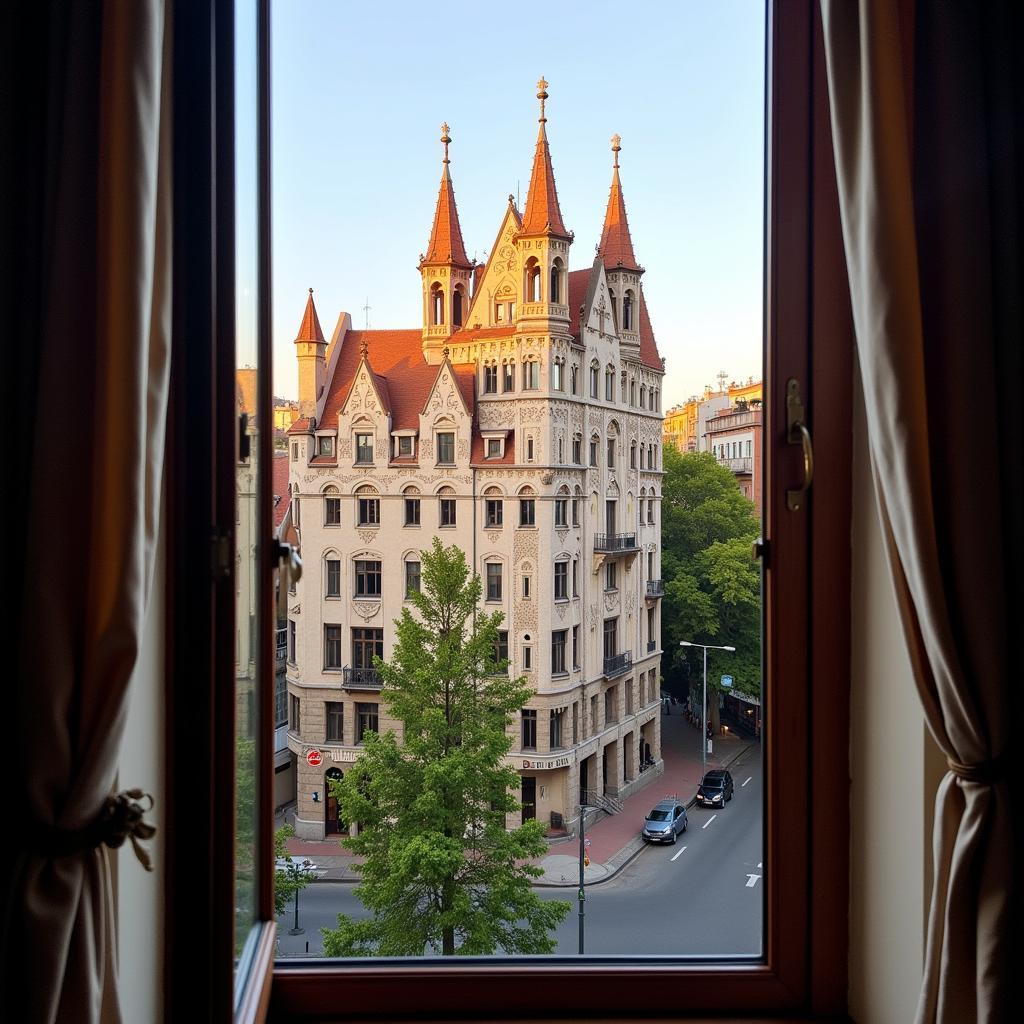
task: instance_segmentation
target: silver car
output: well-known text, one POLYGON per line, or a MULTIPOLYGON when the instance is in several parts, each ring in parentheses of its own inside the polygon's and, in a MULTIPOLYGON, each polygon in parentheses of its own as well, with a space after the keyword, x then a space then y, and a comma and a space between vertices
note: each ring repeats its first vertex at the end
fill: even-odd
POLYGON ((668 798, 659 802, 645 818, 641 835, 644 842, 663 842, 674 844, 679 834, 685 832, 688 826, 686 808, 674 798, 668 798))

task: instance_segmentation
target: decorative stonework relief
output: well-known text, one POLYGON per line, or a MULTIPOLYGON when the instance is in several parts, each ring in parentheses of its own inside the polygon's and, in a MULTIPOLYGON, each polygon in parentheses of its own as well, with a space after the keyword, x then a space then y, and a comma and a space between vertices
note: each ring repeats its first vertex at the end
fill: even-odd
POLYGON ((491 403, 481 401, 477 407, 477 412, 479 424, 482 429, 509 427, 515 423, 515 407, 511 402, 491 403))
POLYGON ((354 612, 364 620, 370 620, 378 614, 381 608, 381 602, 360 601, 352 602, 354 612))
POLYGON ((488 539, 492 544, 496 544, 500 541, 502 534, 498 531, 492 531, 487 534, 488 539))
POLYGON ((297 615, 301 613, 301 604, 297 604, 289 609, 289 615, 297 615))
POLYGON ((614 610, 618 603, 618 596, 616 592, 608 592, 604 594, 604 604, 606 612, 610 612, 614 610))
POLYGON ((528 423, 536 423, 542 420, 544 412, 544 403, 535 401, 519 403, 519 414, 521 422, 528 423))
POLYGON ((370 544, 377 536, 377 532, 374 530, 367 530, 364 529, 356 531, 364 544, 370 544))
POLYGON ((465 439, 459 439, 457 447, 457 456, 459 461, 463 462, 469 459, 469 442, 465 439))
POLYGON ((339 456, 339 460, 346 461, 350 461, 352 458, 352 444, 351 439, 340 439, 338 444, 339 456))
POLYGON ((564 546, 565 539, 569 531, 567 527, 557 527, 556 532, 560 545, 564 546))

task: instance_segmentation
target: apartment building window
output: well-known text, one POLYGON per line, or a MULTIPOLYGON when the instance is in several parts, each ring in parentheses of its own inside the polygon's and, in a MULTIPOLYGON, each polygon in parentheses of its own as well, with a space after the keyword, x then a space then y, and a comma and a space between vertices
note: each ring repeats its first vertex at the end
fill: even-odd
POLYGON ((289 697, 289 711, 288 726, 290 731, 295 732, 300 732, 300 698, 292 693, 289 697))
POLYGON ((498 374, 496 365, 488 365, 484 367, 484 394, 490 394, 497 393, 498 387, 498 374))
POLYGON ((359 670, 370 671, 374 670, 374 657, 383 658, 383 629, 379 627, 353 627, 352 632, 352 667, 359 670))
POLYGON ((301 526, 300 502, 297 485, 296 488, 292 495, 291 505, 294 525, 297 527, 301 526))
POLYGON ((605 720, 606 724, 613 723, 618 721, 617 693, 617 686, 611 686, 605 692, 605 720))
POLYGON ((539 363, 535 360, 529 360, 523 363, 523 386, 524 390, 535 390, 539 388, 539 363))
MULTIPOLYGON (((499 497, 489 497, 485 499, 485 524, 487 528, 501 528, 503 524, 503 500, 499 497)), ((493 490, 487 493, 495 493, 493 490)))
POLYGON ((439 493, 439 526, 443 528, 456 527, 456 501, 454 497, 454 491, 450 488, 445 487, 439 493))
POLYGON ((502 598, 502 564, 490 562, 486 564, 486 601, 500 601, 502 598))
POLYGON ((565 600, 568 596, 567 587, 568 565, 568 561, 556 561, 554 564, 554 596, 555 600, 565 600))
POLYGON ((630 406, 635 407, 637 402, 636 382, 634 378, 630 382, 630 406))
POLYGON ((654 573, 654 552, 650 550, 647 554, 647 579, 653 579, 654 573))
POLYGON ((617 564, 614 560, 607 563, 605 567, 606 571, 605 591, 614 591, 618 589, 617 578, 617 564))
POLYGON ((344 719, 344 704, 340 702, 326 702, 325 707, 326 728, 325 733, 325 742, 333 742, 342 743, 344 739, 343 725, 344 719))
POLYGON ((647 390, 645 385, 641 385, 640 390, 640 408, 642 409, 646 407, 646 394, 647 390))
POLYGON ((318 438, 318 454, 322 456, 331 456, 333 453, 333 438, 324 436, 318 438))
POLYGON ((654 607, 647 609, 647 632, 649 644, 656 644, 656 611, 654 607))
POLYGON ((574 464, 579 465, 582 463, 582 439, 578 435, 573 438, 572 447, 572 460, 574 464))
POLYGON ((598 443, 596 439, 591 439, 589 447, 589 465, 595 468, 598 464, 597 459, 598 443))
POLYGON ((497 639, 495 646, 495 662, 499 665, 508 661, 509 657, 508 634, 508 630, 498 630, 497 639))
POLYGON ((579 515, 580 503, 580 498, 575 496, 572 500, 572 523, 573 527, 579 527, 580 523, 579 515))
POLYGON ((564 731, 565 709, 552 709, 549 714, 549 749, 554 750, 563 748, 564 744, 564 731))
POLYGON ((567 527, 567 513, 568 499, 564 498, 556 498, 555 503, 555 527, 567 527))
POLYGON ((609 402, 614 402, 614 392, 615 372, 613 367, 609 366, 605 372, 605 400, 609 402))
POLYGON ((276 729, 282 726, 287 726, 288 717, 287 708, 288 694, 286 676, 282 673, 278 673, 275 678, 274 707, 274 724, 276 729))
POLYGON ((746 457, 752 457, 752 441, 747 439, 746 444, 746 457))
POLYGON ((374 460, 374 438, 373 434, 367 433, 356 433, 356 462, 359 464, 372 464, 374 460))
POLYGON ((600 729, 599 718, 599 699, 597 694, 591 696, 590 703, 591 727, 592 732, 595 733, 600 729))
POLYGON ((415 592, 420 592, 421 588, 421 564, 419 560, 407 560, 405 563, 405 595, 407 600, 415 592))
POLYGON ((523 588, 523 599, 530 599, 531 589, 531 576, 527 575, 522 576, 523 588))
POLYGON ((292 442, 291 447, 291 461, 298 461, 298 442, 292 442))
POLYGON ((342 629, 340 625, 334 624, 324 624, 324 655, 323 662, 325 670, 338 670, 342 668, 342 629))
POLYGON ((637 446, 635 441, 632 441, 630 448, 630 468, 636 469, 637 465, 636 454, 637 456, 637 446))
POLYGON ((326 562, 326 597, 331 598, 337 598, 341 597, 341 563, 339 559, 328 559, 326 562))
POLYGON ((382 563, 378 560, 356 560, 355 565, 355 598, 379 598, 382 593, 382 563))
POLYGON ((414 449, 414 438, 410 435, 401 435, 396 438, 397 452, 397 457, 412 457, 414 449))
POLYGON ((606 619, 603 624, 603 657, 608 658, 614 657, 618 653, 617 648, 617 617, 606 619))
POLYGON ((633 694, 633 680, 628 680, 624 685, 625 713, 627 716, 633 714, 633 705, 634 701, 633 694))
POLYGON ((552 674, 564 674, 567 672, 566 663, 566 648, 567 630, 558 630, 552 632, 551 661, 551 670, 552 674))
POLYGON ((609 468, 615 468, 615 456, 616 442, 614 438, 607 438, 607 464, 609 468))
POLYGON ((532 670, 532 646, 529 642, 530 638, 528 634, 524 638, 525 642, 523 646, 523 667, 525 671, 532 670))
POLYGON ((421 509, 419 497, 406 497, 404 500, 404 526, 420 526, 420 521, 421 509))
POLYGON ((371 702, 358 702, 356 706, 356 744, 362 744, 369 732, 378 732, 378 704, 371 702))
POLYGON ((289 663, 293 665, 296 663, 296 622, 293 620, 288 620, 288 639, 287 658, 289 663))
POLYGON ((368 488, 361 488, 357 493, 357 505, 358 525, 363 527, 380 525, 380 501, 375 492, 368 488))
POLYGON ((564 439, 560 437, 558 439, 558 464, 564 464, 564 439))
POLYGON ((535 524, 535 499, 531 497, 529 498, 521 498, 519 503, 520 509, 520 516, 519 525, 522 527, 533 527, 535 524))
POLYGON ((537 722, 536 709, 523 709, 521 712, 521 749, 526 750, 536 750, 537 722))
POLYGON ((572 705, 572 742, 575 746, 579 741, 579 701, 574 701, 572 705))
POLYGON ((325 507, 325 516, 324 520, 325 526, 340 526, 341 522, 341 504, 340 493, 337 487, 332 485, 324 489, 325 507))
POLYGON ((531 435, 527 439, 526 462, 534 462, 534 439, 531 435))
POLYGON ((572 364, 570 371, 570 393, 574 395, 578 394, 579 380, 579 368, 576 364, 572 364))
POLYGON ((647 516, 647 520, 648 524, 655 524, 655 503, 653 495, 648 501, 647 516))
POLYGON ((508 362, 502 364, 502 389, 504 393, 508 393, 514 391, 514 363, 508 362))
POLYGON ((578 582, 578 558, 572 558, 572 597, 579 597, 578 582))
POLYGON ((596 361, 591 364, 590 371, 590 397, 596 400, 599 396, 599 366, 596 361))
POLYGON ((440 464, 453 464, 455 461, 455 436, 454 432, 443 431, 437 433, 437 462, 440 464))
POLYGON ((551 369, 552 373, 552 390, 564 391, 564 365, 563 361, 559 359, 554 359, 551 369))
POLYGON ((572 661, 573 669, 579 669, 580 665, 579 654, 579 631, 580 627, 577 625, 572 626, 572 661))
POLYGON ((502 455, 502 443, 500 439, 488 438, 486 444, 486 459, 499 459, 502 455))

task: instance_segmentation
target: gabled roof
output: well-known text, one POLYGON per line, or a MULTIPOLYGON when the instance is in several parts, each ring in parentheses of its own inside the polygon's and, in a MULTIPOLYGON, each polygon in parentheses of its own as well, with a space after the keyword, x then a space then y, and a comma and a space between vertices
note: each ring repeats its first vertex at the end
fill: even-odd
POLYGON ((634 270, 639 269, 633 249, 619 176, 618 159, 618 136, 614 136, 613 145, 615 159, 611 188, 599 248, 606 269, 613 269, 619 265, 634 270))
POLYGON ((540 234, 549 234, 569 237, 561 216, 545 126, 544 103, 547 97, 546 83, 542 78, 538 84, 539 88, 538 97, 541 101, 541 116, 529 188, 522 221, 522 233, 527 235, 540 234))
POLYGON ((308 433, 310 429, 310 420, 306 417, 300 417, 294 421, 288 431, 289 434, 294 433, 308 433))
MULTIPOLYGON (((339 341, 340 349, 332 378, 328 384, 321 425, 334 429, 358 369, 363 341, 367 344, 368 356, 382 399, 388 401, 392 417, 392 429, 418 429, 420 412, 436 380, 438 367, 425 362, 422 349, 422 329, 402 330, 349 330, 339 341)), ((471 415, 474 409, 475 387, 475 366, 470 364, 452 366, 460 392, 471 415)), ((448 344, 457 344, 457 333, 448 344)))
POLYGON ((302 320, 295 342, 313 342, 326 343, 320 324, 313 299, 313 289, 309 287, 309 294, 302 320))
POLYGON ((442 126, 442 141, 445 153, 441 180, 433 225, 423 262, 427 264, 441 263, 466 267, 472 266, 465 251, 456 205, 453 186, 449 171, 448 146, 450 142, 447 124, 442 126))
POLYGON ((502 458, 496 459, 489 459, 485 458, 486 450, 485 439, 478 431, 474 430, 471 449, 471 456, 470 461, 472 465, 489 466, 515 464, 515 430, 510 430, 506 435, 502 458))
POLYGON ((568 291, 571 333, 575 338, 580 339, 580 315, 592 273, 592 268, 580 270, 570 271, 568 275, 568 291))

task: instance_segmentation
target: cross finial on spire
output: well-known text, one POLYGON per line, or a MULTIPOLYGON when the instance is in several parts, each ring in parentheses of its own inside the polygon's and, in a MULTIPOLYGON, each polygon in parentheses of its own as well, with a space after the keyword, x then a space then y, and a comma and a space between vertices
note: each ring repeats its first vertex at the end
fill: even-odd
POLYGON ((547 89, 548 83, 542 76, 537 83, 538 90, 537 97, 540 101, 540 116, 539 121, 542 123, 546 122, 545 109, 545 102, 548 97, 547 89))
POLYGON ((309 295, 312 296, 313 292, 313 288, 311 287, 309 287, 308 292, 309 290, 309 295))
POLYGON ((611 140, 612 146, 611 146, 614 156, 614 162, 613 166, 617 169, 619 167, 618 156, 621 149, 621 136, 617 133, 612 136, 611 140))
POLYGON ((443 164, 449 164, 448 147, 451 141, 449 134, 449 126, 446 122, 441 125, 442 136, 440 140, 444 146, 444 153, 443 164))

